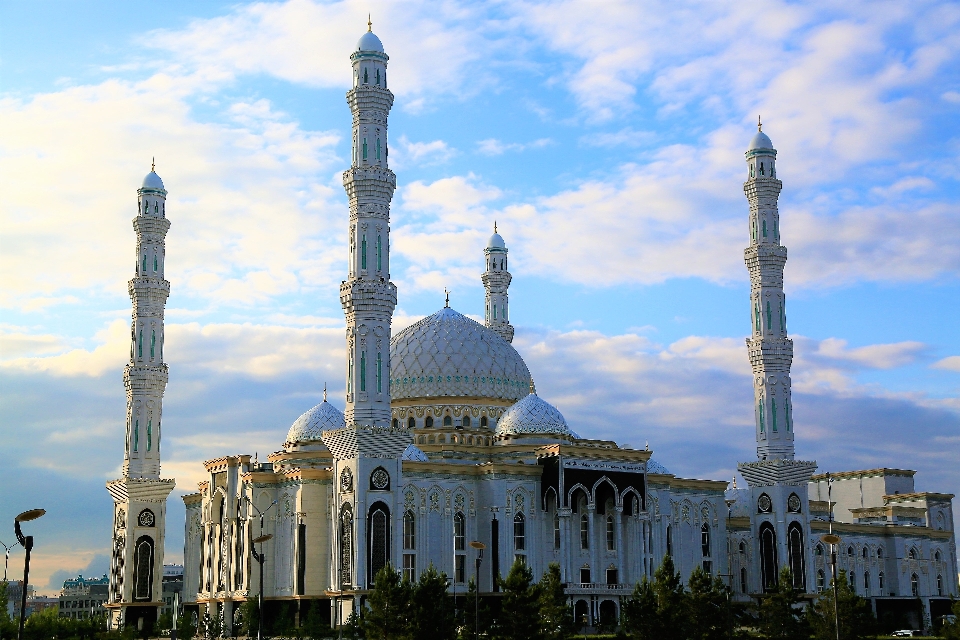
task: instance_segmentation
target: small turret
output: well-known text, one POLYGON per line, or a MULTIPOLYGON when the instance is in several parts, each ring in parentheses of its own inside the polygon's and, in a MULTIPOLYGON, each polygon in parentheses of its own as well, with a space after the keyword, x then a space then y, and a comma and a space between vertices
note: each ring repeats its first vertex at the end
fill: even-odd
POLYGON ((509 322, 508 288, 511 282, 512 277, 508 270, 508 252, 503 239, 499 234, 495 222, 494 233, 490 238, 484 251, 486 263, 486 269, 481 278, 485 289, 485 325, 502 337, 508 342, 512 342, 514 335, 514 328, 509 322))

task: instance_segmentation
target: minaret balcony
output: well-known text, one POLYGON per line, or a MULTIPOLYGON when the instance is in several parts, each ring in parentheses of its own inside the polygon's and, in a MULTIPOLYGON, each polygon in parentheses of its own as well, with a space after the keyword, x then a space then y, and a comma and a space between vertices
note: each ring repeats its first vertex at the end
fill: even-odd
POLYGON ((340 290, 340 300, 346 314, 361 312, 377 312, 391 314, 397 303, 397 288, 392 282, 376 280, 352 280, 341 283, 340 290))
POLYGON ((775 200, 782 189, 782 183, 779 179, 773 178, 758 177, 746 181, 743 186, 744 192, 748 199, 771 197, 775 200))
POLYGON ((383 167, 369 166, 353 167, 343 173, 343 184, 349 199, 370 199, 384 201, 390 201, 396 188, 396 176, 390 169, 383 167))
POLYGON ((372 84, 361 84, 347 92, 346 96, 347 102, 351 110, 355 114, 360 112, 360 117, 363 118, 363 112, 368 111, 373 111, 388 112, 392 107, 394 100, 394 96, 391 91, 383 87, 372 84))
POLYGON ((150 216, 139 215, 132 220, 134 229, 138 235, 145 235, 149 234, 158 236, 161 241, 164 238, 171 225, 170 221, 165 218, 150 216))

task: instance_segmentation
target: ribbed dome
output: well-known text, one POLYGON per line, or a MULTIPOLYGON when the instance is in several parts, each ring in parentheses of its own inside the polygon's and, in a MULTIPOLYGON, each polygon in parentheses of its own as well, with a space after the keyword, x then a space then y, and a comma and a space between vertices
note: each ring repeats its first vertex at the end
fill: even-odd
POLYGON ((428 456, 414 444, 409 444, 401 455, 401 460, 424 462, 429 462, 428 456))
POLYGON ((774 150, 771 139, 766 134, 759 130, 752 139, 748 151, 759 149, 765 149, 774 150))
POLYGON ((530 373, 522 358, 512 346, 493 331, 448 307, 446 307, 405 329, 392 338, 390 351, 391 375, 391 396, 393 400, 413 398, 462 397, 491 398, 516 401, 526 394, 530 384, 530 373))
POLYGON ((497 424, 496 435, 534 434, 552 434, 576 437, 569 428, 562 414, 552 405, 538 397, 535 393, 531 392, 521 400, 509 408, 501 417, 497 424))
POLYGON ((164 190, 164 186, 162 180, 155 171, 152 171, 145 176, 142 185, 142 189, 149 189, 164 190))
POLYGON ((300 416, 289 429, 285 443, 292 444, 321 440, 321 435, 323 431, 345 428, 345 419, 343 414, 334 406, 325 401, 315 406, 300 416))
POLYGON ((357 49, 359 51, 373 51, 382 53, 384 50, 381 40, 371 31, 365 32, 358 42, 357 49))
POLYGON ((670 474, 669 470, 661 464, 652 458, 647 461, 647 469, 648 473, 659 474, 670 474))

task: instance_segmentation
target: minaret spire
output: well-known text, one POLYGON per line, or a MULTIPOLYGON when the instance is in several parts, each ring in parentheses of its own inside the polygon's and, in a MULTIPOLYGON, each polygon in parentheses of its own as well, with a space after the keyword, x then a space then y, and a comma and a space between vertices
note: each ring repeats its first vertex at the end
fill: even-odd
POLYGON ((508 290, 512 277, 507 269, 508 265, 507 256, 508 251, 502 238, 497 231, 497 225, 495 221, 494 226, 494 233, 490 238, 487 246, 484 250, 486 265, 486 269, 481 278, 485 289, 485 325, 497 333, 508 342, 512 342, 514 335, 514 328, 509 322, 508 290))
POLYGON ((750 244, 744 254, 751 281, 751 337, 747 339, 748 352, 754 376, 757 453, 760 459, 794 459, 794 442, 790 372, 794 346, 787 334, 785 297, 783 287, 783 272, 788 250, 780 243, 779 216, 777 202, 783 183, 776 177, 776 152, 768 136, 760 131, 762 125, 758 116, 758 131, 745 155, 748 168, 748 178, 743 187, 750 206, 749 230, 750 244))
POLYGON ((151 169, 138 192, 138 212, 132 223, 137 236, 135 275, 127 284, 132 304, 130 360, 123 371, 127 398, 126 433, 122 477, 106 484, 115 504, 109 594, 109 604, 119 605, 110 609, 110 627, 116 629, 137 620, 127 621, 128 607, 136 606, 134 615, 152 625, 156 618, 156 607, 160 599, 164 549, 166 498, 176 484, 173 480, 160 478, 160 459, 162 402, 169 371, 163 360, 164 332, 164 307, 171 286, 165 278, 165 237, 171 224, 165 217, 166 191, 152 160, 151 169))

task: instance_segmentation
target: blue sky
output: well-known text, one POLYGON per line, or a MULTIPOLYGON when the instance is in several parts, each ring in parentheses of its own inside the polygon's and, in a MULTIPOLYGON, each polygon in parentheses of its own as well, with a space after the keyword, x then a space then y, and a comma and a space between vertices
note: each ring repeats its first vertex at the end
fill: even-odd
POLYGON ((317 402, 325 381, 342 407, 342 315, 336 289, 345 272, 346 199, 338 178, 348 161, 350 53, 370 14, 391 59, 391 163, 400 184, 393 205, 393 278, 400 288, 397 328, 438 309, 449 287, 454 308, 477 316, 482 308, 482 249, 496 219, 511 252, 511 302, 518 347, 535 375, 539 394, 557 405, 579 433, 653 448, 659 461, 679 475, 724 479, 753 454, 750 374, 743 342, 749 323, 743 154, 760 113, 778 154, 790 332, 797 343, 793 372, 798 455, 830 470, 886 466, 916 469, 919 490, 960 491, 960 339, 956 330, 960 307, 960 7, 950 2, 765 2, 313 2, 272 3, 35 2, 0 5, 0 243, 0 457, 9 478, 0 489, 0 522, 34 505, 49 509, 37 528, 37 583, 52 588, 69 573, 105 571, 111 505, 102 483, 117 475, 122 458, 123 389, 136 190, 153 157, 169 191, 167 350, 171 373, 165 401, 164 474, 179 480, 169 505, 167 558, 182 554, 182 496, 201 478, 202 460, 226 454, 274 451, 297 416, 317 402))

